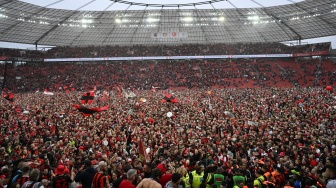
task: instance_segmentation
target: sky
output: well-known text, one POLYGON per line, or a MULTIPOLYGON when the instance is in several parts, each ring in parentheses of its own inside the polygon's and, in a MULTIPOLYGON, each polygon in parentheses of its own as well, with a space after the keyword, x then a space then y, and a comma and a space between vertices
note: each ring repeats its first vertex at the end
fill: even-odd
MULTIPOLYGON (((80 11, 101 11, 106 9, 107 11, 120 10, 125 10, 129 5, 119 3, 115 3, 110 0, 60 0, 20 0, 22 1, 44 7, 59 9, 76 10, 81 7, 80 11)), ((261 5, 265 7, 283 5, 290 4, 293 2, 300 2, 304 0, 255 0, 257 4, 250 0, 230 0, 230 2, 235 5, 233 6, 227 1, 218 2, 211 4, 217 9, 229 9, 237 7, 238 8, 255 8, 261 5)), ((198 2, 202 2, 202 0, 142 0, 127 0, 133 2, 149 4, 167 4, 168 1, 170 5, 171 4, 182 4, 198 2)), ((324 37, 320 38, 303 40, 301 44, 309 44, 323 42, 331 42, 334 50, 336 47, 336 35, 334 36, 324 37)), ((8 48, 31 49, 35 49, 35 45, 20 44, 16 43, 0 42, 0 47, 8 48)), ((213 9, 212 5, 201 5, 196 7, 199 9, 213 9)), ((128 10, 142 10, 145 8, 141 6, 130 6, 128 10)), ((284 44, 291 44, 289 43, 297 44, 297 41, 288 41, 284 44)), ((48 46, 38 46, 39 49, 51 48, 48 46)), ((147 8, 147 10, 154 9, 162 9, 160 8, 153 7, 151 8, 147 8)), ((182 7, 185 9, 194 9, 194 7, 182 7)))

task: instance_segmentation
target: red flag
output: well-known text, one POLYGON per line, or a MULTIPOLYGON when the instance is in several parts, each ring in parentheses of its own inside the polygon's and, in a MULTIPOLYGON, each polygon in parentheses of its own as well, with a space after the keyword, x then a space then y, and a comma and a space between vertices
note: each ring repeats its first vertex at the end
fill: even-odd
POLYGON ((71 105, 74 107, 85 116, 89 116, 96 112, 106 111, 108 110, 108 106, 106 106, 98 108, 88 108, 82 105, 74 104, 71 105))
POLYGON ((14 102, 14 94, 9 91, 3 91, 2 94, 4 98, 12 103, 14 102))
POLYGON ((139 155, 139 157, 142 163, 145 164, 146 162, 147 154, 144 146, 144 142, 141 140, 138 141, 138 148, 140 157, 139 155))
POLYGON ((174 103, 178 103, 178 100, 175 98, 170 94, 166 94, 164 98, 162 99, 162 103, 169 102, 174 103))
POLYGON ((81 100, 80 98, 82 104, 88 104, 86 103, 91 104, 93 102, 94 96, 95 95, 93 91, 89 91, 91 92, 84 93, 81 98, 81 100))

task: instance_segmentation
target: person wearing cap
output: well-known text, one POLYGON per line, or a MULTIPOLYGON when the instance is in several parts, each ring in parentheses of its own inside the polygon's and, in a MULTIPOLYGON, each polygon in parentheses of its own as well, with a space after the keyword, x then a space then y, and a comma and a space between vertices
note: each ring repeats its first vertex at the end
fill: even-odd
POLYGON ((107 174, 108 166, 106 162, 104 161, 100 161, 97 167, 97 170, 98 168, 99 172, 97 172, 93 178, 92 184, 91 188, 110 188, 110 186, 107 174))
POLYGON ((73 182, 69 176, 65 174, 66 170, 67 170, 64 165, 58 165, 58 166, 55 170, 56 175, 53 179, 52 182, 52 187, 55 188, 70 188, 70 184, 73 182))
POLYGON ((29 178, 30 180, 24 183, 21 188, 36 188, 43 187, 42 183, 38 181, 40 177, 40 170, 36 169, 32 169, 34 170, 31 170, 29 174, 29 178))
POLYGON ((174 173, 173 175, 172 173, 172 177, 171 181, 167 182, 168 183, 164 186, 167 188, 183 188, 183 185, 181 183, 181 175, 178 173, 174 173))
POLYGON ((137 188, 135 187, 137 186, 133 185, 133 181, 136 179, 137 171, 136 169, 130 169, 129 171, 128 169, 127 176, 127 180, 124 180, 120 183, 119 188, 137 188))
POLYGON ((200 165, 195 169, 197 170, 192 171, 189 175, 189 181, 191 185, 192 188, 199 188, 203 180, 204 172, 204 165, 200 165))
POLYGON ((76 175, 74 180, 77 182, 81 182, 82 186, 82 188, 90 188, 93 180, 93 178, 97 172, 97 170, 92 167, 92 164, 90 160, 86 160, 85 159, 84 164, 79 170, 76 175))

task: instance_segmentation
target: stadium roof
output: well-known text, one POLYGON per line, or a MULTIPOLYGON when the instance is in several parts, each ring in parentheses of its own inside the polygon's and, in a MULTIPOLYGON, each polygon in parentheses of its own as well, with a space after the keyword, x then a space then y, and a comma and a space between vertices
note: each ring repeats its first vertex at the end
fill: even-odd
POLYGON ((198 0, 172 0, 168 1, 158 0, 154 1, 146 0, 59 0, 27 0, 23 1, 13 0, 0 0, 0 41, 14 42, 32 44, 61 46, 76 45, 119 45, 152 44, 205 43, 269 42, 278 42, 301 39, 306 39, 327 36, 336 35, 336 0, 308 0, 304 1, 282 0, 273 1, 267 0, 210 0, 206 1, 198 0), (157 4, 149 4, 153 1, 157 4))

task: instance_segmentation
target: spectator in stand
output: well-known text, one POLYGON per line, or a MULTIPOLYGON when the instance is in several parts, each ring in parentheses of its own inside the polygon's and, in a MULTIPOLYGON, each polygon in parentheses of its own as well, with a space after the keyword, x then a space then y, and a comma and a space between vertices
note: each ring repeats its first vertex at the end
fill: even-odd
POLYGON ((326 188, 335 188, 336 186, 336 166, 334 165, 330 165, 326 167, 326 175, 329 179, 326 185, 326 188))
POLYGON ((162 186, 159 182, 160 177, 161 179, 162 173, 160 169, 154 169, 152 172, 152 176, 150 178, 146 178, 141 181, 137 186, 137 188, 162 188, 162 186))
POLYGON ((204 174, 204 166, 205 165, 201 164, 197 166, 196 170, 192 171, 189 175, 189 181, 191 185, 192 188, 199 188, 202 182, 204 174))
POLYGON ((65 174, 67 169, 66 169, 64 165, 58 165, 55 171, 56 176, 52 179, 52 187, 55 188, 70 188, 70 184, 73 182, 70 177, 69 175, 65 174))
POLYGON ((150 178, 152 174, 152 164, 148 163, 145 164, 143 170, 144 168, 144 178, 150 178))
POLYGON ((20 176, 22 177, 18 178, 16 186, 18 188, 22 187, 25 182, 29 181, 30 167, 28 166, 23 166, 22 169, 22 174, 20 176))
POLYGON ((185 187, 181 184, 181 177, 179 173, 174 173, 173 175, 172 173, 172 177, 171 181, 167 182, 167 185, 166 183, 165 188, 181 188, 185 187))
MULTIPOLYGON (((161 177, 157 181, 163 180, 161 176, 155 175, 153 168, 158 167, 166 171, 166 175, 172 174, 175 168, 187 169, 181 175, 183 180, 187 182, 197 165, 207 164, 207 168, 211 166, 224 177, 223 186, 228 187, 233 186, 230 181, 235 171, 242 170, 241 176, 250 176, 247 180, 247 186, 257 179, 254 172, 261 169, 260 176, 263 176, 266 182, 275 183, 282 188, 284 181, 293 180, 293 174, 300 174, 302 187, 306 185, 306 179, 312 178, 312 184, 318 187, 327 186, 328 174, 326 167, 334 163, 335 151, 335 139, 336 105, 335 96, 323 87, 279 88, 272 84, 268 88, 258 84, 244 89, 245 75, 253 71, 258 83, 273 76, 267 72, 280 69, 276 64, 262 61, 252 62, 226 62, 221 60, 217 62, 160 62, 156 63, 148 62, 105 64, 52 64, 37 66, 31 64, 14 67, 8 64, 8 84, 14 88, 23 85, 26 89, 16 89, 13 102, 1 97, 0 114, 1 132, 0 149, 1 175, 5 182, 11 182, 13 161, 27 161, 31 169, 40 169, 44 179, 53 180, 54 172, 58 165, 64 165, 64 174, 73 175, 86 159, 91 161, 93 166, 105 161, 110 168, 108 179, 114 180, 113 187, 118 187, 122 180, 127 179, 126 172, 133 166, 141 177, 161 177), (108 110, 85 116, 71 105, 80 103, 82 95, 97 82, 94 99, 91 104, 80 104, 90 109, 108 105, 108 110), (170 93, 180 102, 172 104, 160 102, 166 93, 170 93), (154 91, 150 90, 154 83, 161 84, 170 89, 154 91), (186 90, 178 84, 184 83, 183 79, 190 81, 193 89, 186 90), (55 95, 46 95, 41 92, 36 92, 36 88, 46 88, 55 95), (122 90, 136 94, 132 99, 124 97, 122 90), (19 72, 25 77, 20 81, 13 76, 19 72), (76 87, 77 92, 63 86, 76 87), (119 179, 110 177, 117 173, 119 179), (166 112, 172 112, 172 116, 168 117, 166 112), (143 149, 138 146, 143 142, 143 149), (145 67, 144 73, 139 70, 145 67)), ((277 76, 273 81, 281 82, 281 77, 277 76)), ((192 52, 192 48, 186 45, 186 51, 192 52)))
POLYGON ((108 167, 107 166, 108 164, 104 161, 100 161, 97 167, 98 171, 93 178, 92 185, 91 187, 94 188, 110 188, 110 185, 109 180, 107 175, 107 171, 108 167))
POLYGON ((97 172, 92 166, 92 164, 90 160, 85 160, 84 163, 84 165, 80 168, 75 177, 74 181, 79 182, 81 182, 82 186, 82 188, 91 188, 92 183, 93 179, 93 178, 97 172))
POLYGON ((27 181, 23 184, 21 188, 36 188, 43 187, 42 183, 38 181, 40 177, 40 170, 36 169, 32 169, 30 172, 29 177, 29 181, 27 181))
POLYGON ((137 170, 133 169, 129 169, 131 170, 128 170, 127 175, 127 180, 124 180, 120 183, 119 188, 134 188, 137 186, 133 185, 133 181, 135 181, 136 180, 137 170))

